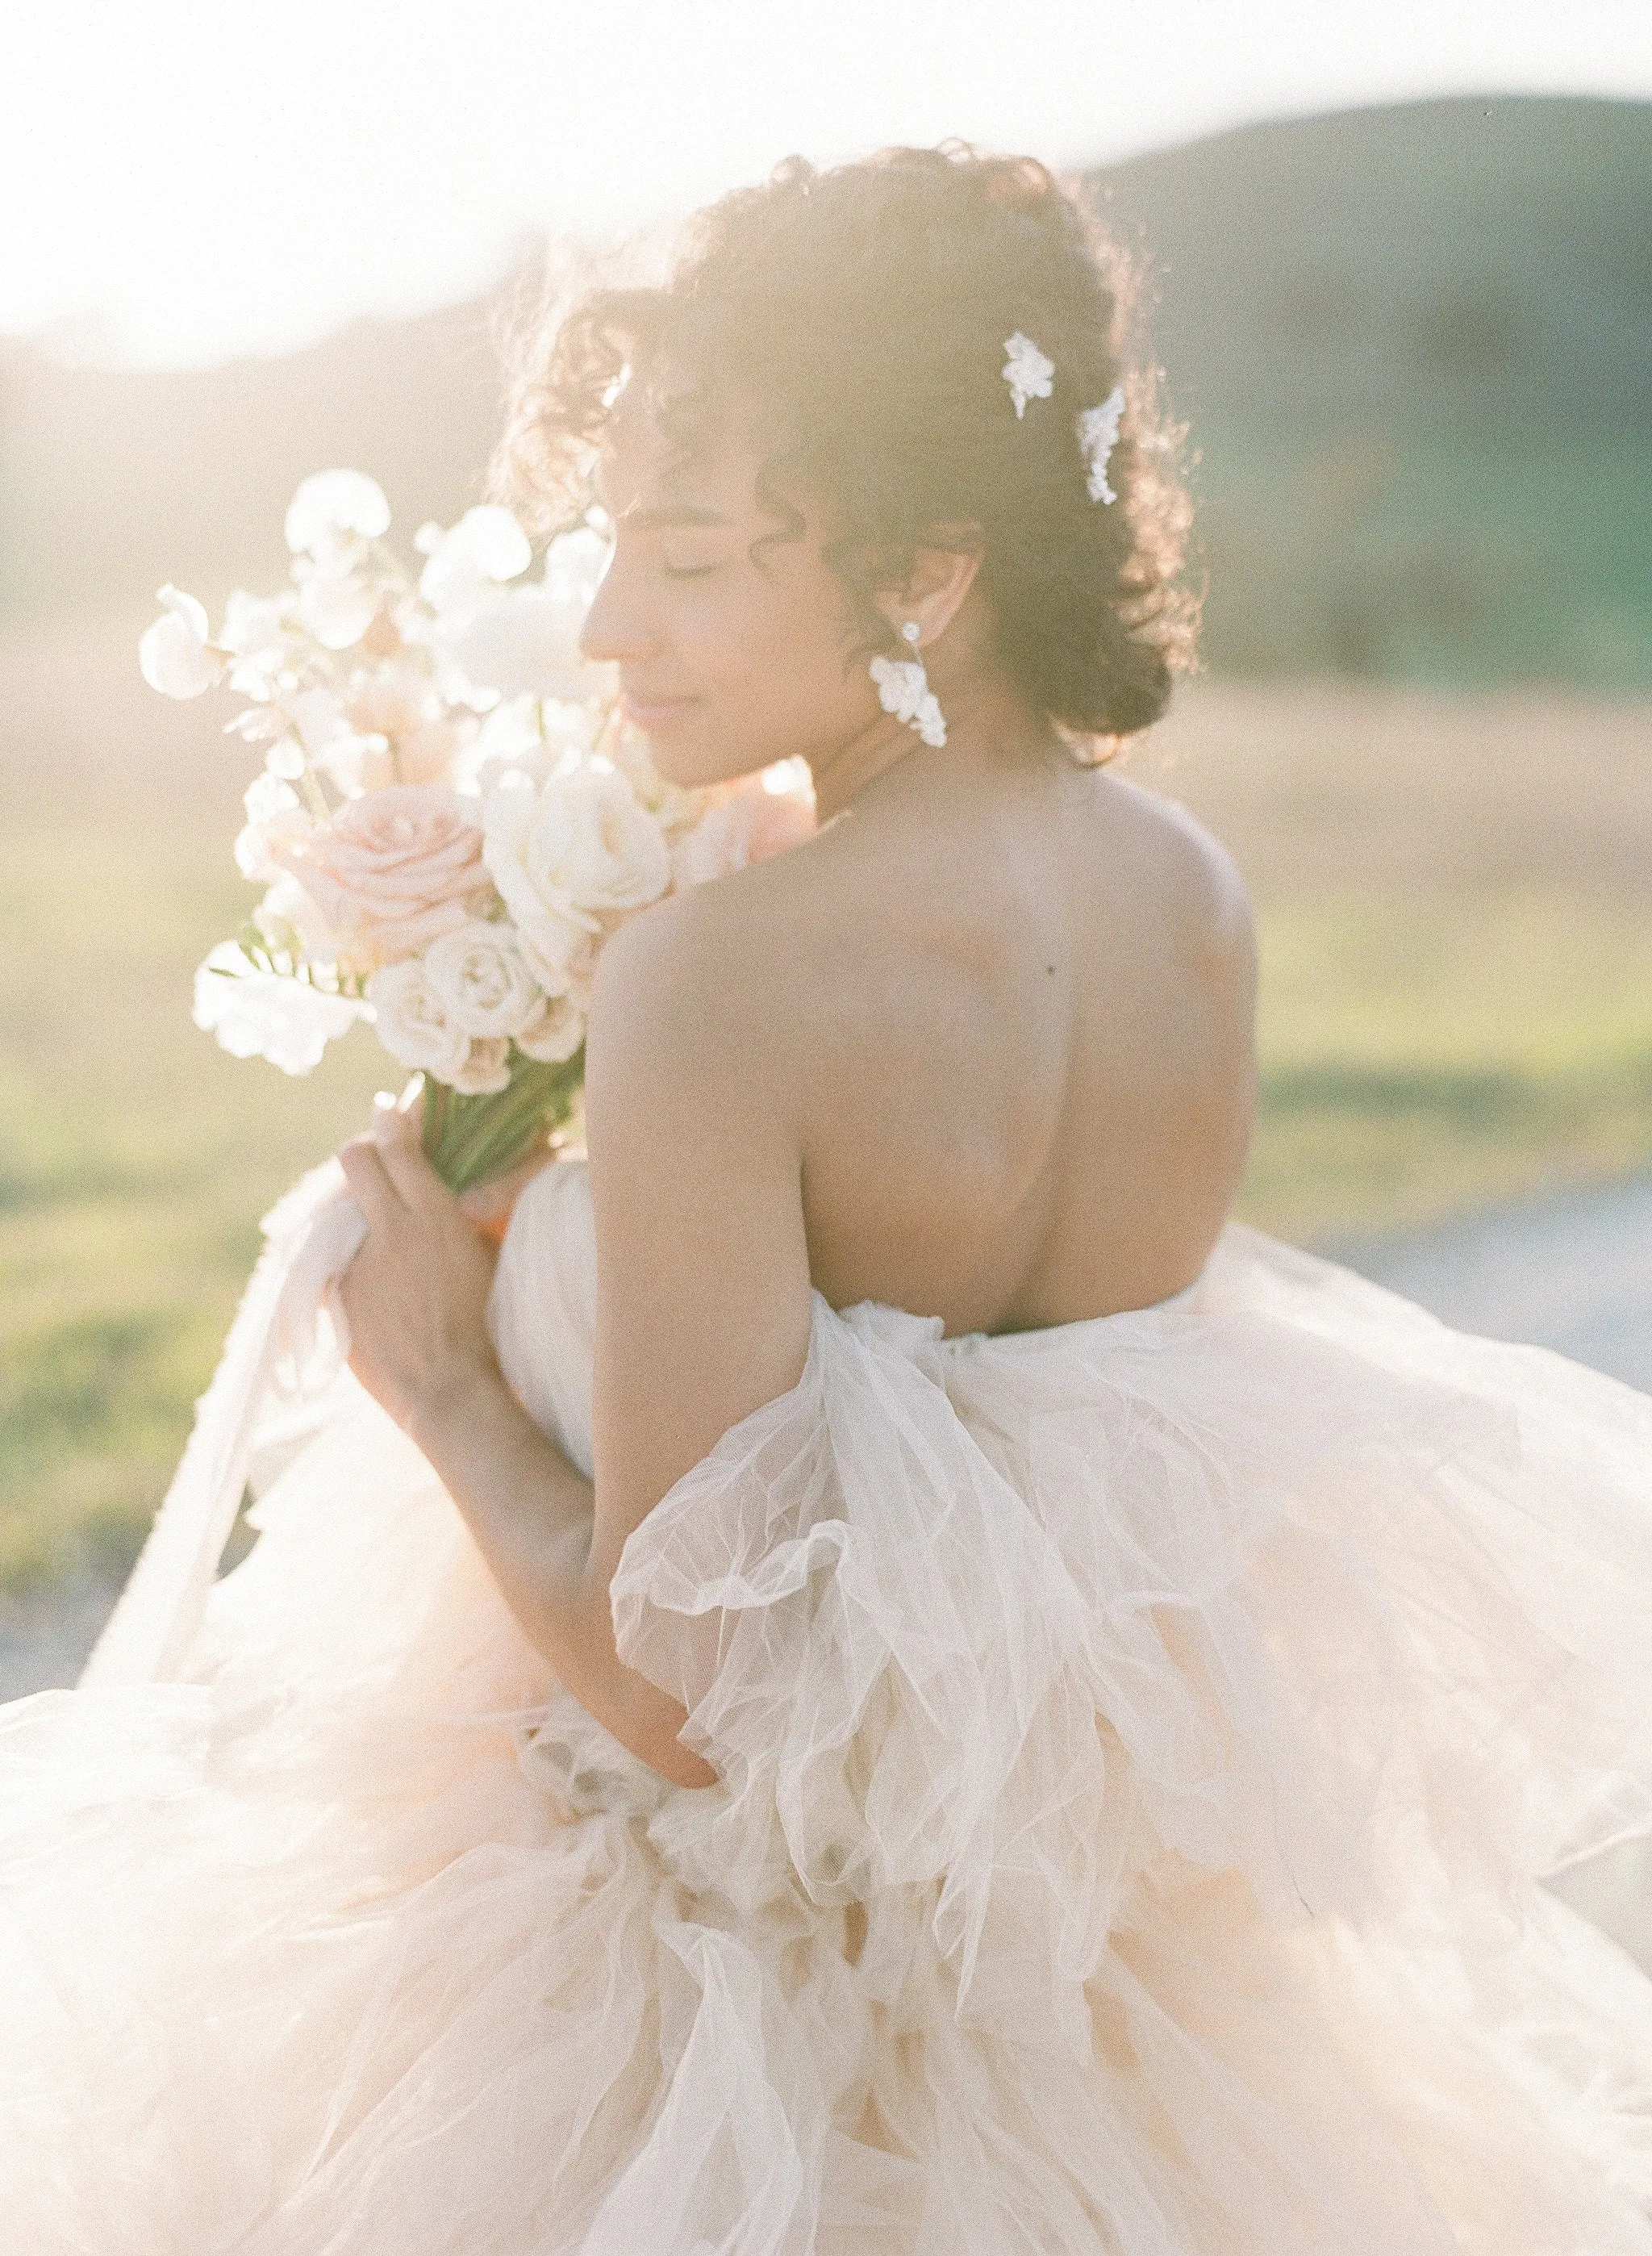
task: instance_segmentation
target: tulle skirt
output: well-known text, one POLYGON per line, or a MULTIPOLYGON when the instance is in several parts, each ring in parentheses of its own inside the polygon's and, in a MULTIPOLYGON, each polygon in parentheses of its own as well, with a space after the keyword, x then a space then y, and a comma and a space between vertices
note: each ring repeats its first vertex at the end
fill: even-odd
POLYGON ((682 1701, 718 1785, 676 1789, 632 1759, 560 1689, 504 1608, 456 1511, 416 1450, 347 1378, 318 1431, 264 1491, 253 1553, 216 1586, 179 1681, 41 1695, 0 1708, 0 2163, 8 2245, 33 2256, 1605 2256, 1652 2250, 1652 1987, 1622 1951, 1536 1884, 1565 1861, 1652 1829, 1652 1401, 1541 1352, 1467 1340, 1350 1275, 1230 1228, 1196 1294, 1174 1307, 1004 1338, 942 1339, 934 1322, 819 1301, 799 1385, 727 1435, 630 1539, 613 1591, 622 1653, 682 1701))

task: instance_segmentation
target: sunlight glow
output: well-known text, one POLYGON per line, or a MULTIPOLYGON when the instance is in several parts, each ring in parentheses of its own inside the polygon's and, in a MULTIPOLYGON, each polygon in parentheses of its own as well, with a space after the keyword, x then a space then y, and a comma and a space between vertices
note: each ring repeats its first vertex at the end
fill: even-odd
POLYGON ((170 364, 292 348, 359 314, 411 312, 484 287, 531 229, 600 237, 675 213, 799 149, 819 159, 953 133, 1071 163, 1101 160, 1255 118, 1449 91, 1652 94, 1652 10, 1637 0, 1445 0, 1350 9, 1337 0, 710 0, 689 8, 678 0, 474 0, 462 12, 436 0, 167 0, 137 10, 119 0, 0 11, 0 195, 9 215, 0 257, 0 332, 52 330, 58 350, 170 364))

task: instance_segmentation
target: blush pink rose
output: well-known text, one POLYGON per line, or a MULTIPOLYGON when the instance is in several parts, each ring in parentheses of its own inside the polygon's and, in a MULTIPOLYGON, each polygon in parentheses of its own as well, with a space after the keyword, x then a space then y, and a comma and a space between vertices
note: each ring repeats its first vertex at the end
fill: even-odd
POLYGON ((678 891, 715 878, 785 851, 813 835, 816 825, 812 793, 791 788, 778 793, 769 790, 759 778, 743 779, 709 807, 698 823, 682 836, 672 852, 673 885, 678 891))
POLYGON ((418 955, 437 938, 481 914, 494 892, 482 862, 482 832, 455 793, 440 786, 390 785, 344 802, 327 826, 299 841, 270 847, 271 857, 299 880, 351 957, 381 967, 418 955))

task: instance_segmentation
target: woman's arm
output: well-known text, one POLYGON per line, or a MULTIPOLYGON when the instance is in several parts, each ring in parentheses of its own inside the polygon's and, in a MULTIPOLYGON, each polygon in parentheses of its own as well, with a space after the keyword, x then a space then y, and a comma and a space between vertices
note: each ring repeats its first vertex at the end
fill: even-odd
POLYGON ((340 1154, 351 1188, 369 1222, 368 1237, 342 1283, 355 1374, 418 1444, 462 1513, 508 1604, 564 1685, 624 1744, 678 1784, 706 1785, 715 1774, 678 1743, 682 1707, 617 1659, 605 1584, 599 1589, 591 1573, 594 1487, 526 1414, 506 1385, 486 1332, 485 1311, 496 1256, 490 1244, 424 1159, 415 1111, 381 1106, 370 1137, 356 1139, 340 1154))
POLYGON ((598 1279, 594 1432, 596 1482, 587 1482, 517 1405, 499 1371, 484 1323, 495 1252, 423 1158, 415 1114, 388 1106, 341 1158, 369 1230, 343 1287, 355 1374, 418 1444, 462 1512, 512 1611, 570 1692, 630 1750, 676 1784, 710 1784, 714 1771, 679 1744, 684 1709, 617 1656, 608 1590, 628 1535, 732 1424, 796 1383, 806 1355, 812 1301, 795 1146, 776 1093, 785 1086, 779 1028, 765 1034, 753 998, 714 944, 715 923, 681 916, 670 902, 615 936, 604 951, 590 1019, 587 1092, 598 1279))

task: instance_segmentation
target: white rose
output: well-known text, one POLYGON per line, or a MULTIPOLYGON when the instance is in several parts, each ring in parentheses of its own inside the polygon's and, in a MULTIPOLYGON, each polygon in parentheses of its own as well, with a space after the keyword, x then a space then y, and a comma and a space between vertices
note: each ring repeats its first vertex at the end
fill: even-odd
POLYGON ((591 939, 602 931, 601 918, 624 913, 657 899, 671 881, 670 856, 659 825, 639 803, 628 780, 605 761, 591 761, 558 771, 538 792, 519 786, 496 789, 483 801, 484 863, 511 915, 527 962, 548 993, 583 996, 590 976, 591 939))
POLYGON ((508 790, 494 793, 484 804, 485 860, 503 897, 511 904, 512 894, 544 905, 594 932, 601 917, 636 909, 660 897, 670 880, 669 854, 660 826, 639 801, 628 779, 606 760, 596 758, 562 765, 536 794, 508 790))
POLYGON ((470 1035, 485 1039, 509 1038, 518 1033, 538 1016, 544 998, 508 926, 477 920, 435 940, 423 958, 425 977, 445 1005, 450 1017, 470 1035))
POLYGON ((510 1076, 508 1061, 510 1044, 506 1039, 472 1039, 466 1060, 452 1080, 452 1085, 459 1094, 475 1096, 502 1093, 509 1085, 510 1076))
POLYGON ((198 1027, 214 1033, 220 1046, 236 1057, 262 1056, 292 1075, 306 1074, 319 1062, 327 1044, 369 1013, 352 998, 327 994, 301 980, 266 972, 250 965, 235 941, 215 946, 195 974, 193 1018, 198 1027))
POLYGON ((585 1015, 575 1002, 568 996, 544 998, 543 1008, 532 1022, 516 1035, 517 1047, 527 1056, 539 1062, 561 1063, 573 1056, 585 1038, 585 1015))
POLYGON ((411 957, 376 971, 367 983, 366 993, 380 1040, 397 1060, 411 1069, 426 1071, 441 1082, 455 1086, 470 1057, 471 1036, 454 1020, 442 998, 428 983, 422 961, 411 957))
POLYGON ((345 469, 313 474, 300 483, 286 513, 284 530, 288 547, 292 552, 318 554, 335 547, 344 535, 370 539, 383 535, 390 526, 390 512, 382 489, 366 475, 345 469))
POLYGON ((224 674, 223 659, 210 648, 207 616, 199 601, 169 583, 160 589, 157 598, 164 607, 162 616, 143 634, 137 648, 142 675, 151 687, 175 700, 190 700, 220 683, 224 674))

